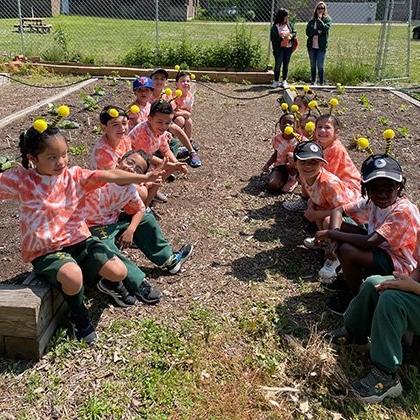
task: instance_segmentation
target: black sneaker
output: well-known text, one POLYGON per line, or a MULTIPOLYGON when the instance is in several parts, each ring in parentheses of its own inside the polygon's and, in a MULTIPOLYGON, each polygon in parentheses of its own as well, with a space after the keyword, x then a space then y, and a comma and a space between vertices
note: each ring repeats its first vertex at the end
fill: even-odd
POLYGON ((178 251, 173 254, 173 259, 169 265, 167 267, 168 272, 171 274, 175 274, 179 272, 182 266, 187 259, 191 256, 193 250, 193 246, 192 244, 188 244, 186 245, 185 245, 178 251))
POLYGON ((329 310, 334 313, 340 316, 342 316, 347 309, 352 299, 352 296, 348 293, 338 293, 340 294, 335 294, 329 297, 327 300, 326 304, 329 310))
POLYGON ((138 291, 135 294, 138 300, 139 300, 144 303, 149 304, 155 304, 159 302, 162 297, 162 293, 156 288, 150 284, 147 280, 144 280, 141 284, 138 291))
POLYGON ((98 290, 112 297, 117 305, 121 307, 128 307, 134 305, 136 301, 135 297, 130 295, 122 282, 112 282, 105 279, 101 279, 97 285, 98 290))
POLYGON ((95 329, 92 324, 89 317, 87 311, 79 314, 71 314, 69 320, 73 330, 74 335, 78 341, 82 341, 91 346, 94 344, 97 339, 97 335, 95 329))
POLYGON ((326 290, 339 293, 341 292, 348 293, 349 290, 344 280, 343 276, 339 274, 334 282, 327 284, 329 283, 322 283, 321 281, 320 285, 326 290))
POLYGON ((378 403, 383 401, 386 397, 390 397, 394 398, 400 396, 402 392, 402 386, 397 376, 396 375, 392 375, 382 371, 375 367, 369 372, 367 376, 359 380, 355 381, 351 384, 351 391, 355 394, 356 398, 365 403, 378 403))
POLYGON ((326 340, 330 343, 337 346, 356 346, 359 351, 367 351, 369 346, 369 339, 366 337, 357 337, 352 334, 343 326, 334 330, 333 330, 325 335, 326 340))

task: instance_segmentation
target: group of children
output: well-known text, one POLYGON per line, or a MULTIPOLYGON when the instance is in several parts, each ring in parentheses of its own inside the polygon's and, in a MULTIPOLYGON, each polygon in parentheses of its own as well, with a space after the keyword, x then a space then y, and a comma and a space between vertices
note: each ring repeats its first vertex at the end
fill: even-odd
POLYGON ((338 102, 334 97, 330 101, 330 113, 321 114, 316 99, 310 98, 307 88, 305 94, 296 96, 295 103, 290 107, 285 103, 280 105, 284 113, 279 120, 280 132, 273 139, 274 152, 263 168, 263 172, 269 171, 267 187, 271 192, 288 193, 301 184, 301 198, 297 201, 284 201, 283 205, 287 210, 304 212, 305 219, 315 225, 317 231, 315 236, 304 239, 305 248, 323 250, 326 258, 319 274, 321 285, 332 293, 326 304, 331 311, 344 317, 344 327, 330 333, 328 337, 334 344, 358 344, 371 342, 370 354, 374 367, 365 378, 355 381, 351 388, 358 398, 366 402, 378 402, 389 396, 394 397, 401 394, 402 386, 395 373, 402 362, 401 338, 406 331, 420 335, 420 303, 419 246, 420 216, 418 208, 404 194, 405 179, 400 165, 390 154, 392 140, 395 134, 390 128, 383 133, 386 144, 385 154, 374 154, 366 137, 358 140, 359 147, 368 151, 370 155, 363 163, 360 173, 340 140, 340 124, 333 111, 338 102), (313 123, 315 111, 319 114, 313 123))
POLYGON ((37 118, 31 127, 21 134, 19 145, 22 163, 0 174, 0 199, 12 199, 18 202, 20 211, 21 251, 23 260, 32 264, 34 273, 60 289, 70 309, 69 317, 76 338, 90 345, 96 341, 97 335, 84 302, 84 285, 89 282, 95 284, 100 291, 108 295, 121 307, 133 306, 137 300, 149 304, 158 303, 162 296, 161 292, 146 280, 144 272, 124 254, 124 247, 136 246, 151 262, 171 274, 177 274, 194 249, 190 243, 175 252, 164 236, 150 206, 157 198, 163 183, 176 172, 187 172, 187 163, 178 160, 180 140, 186 149, 182 157, 194 168, 202 165, 192 141, 192 96, 190 73, 179 71, 176 78, 177 89, 174 95, 166 85, 168 74, 165 69, 157 69, 148 77, 137 78, 132 84, 136 99, 127 110, 113 105, 104 107, 99 116, 103 134, 92 150, 90 169, 69 165, 67 140, 56 126, 60 118, 68 116, 71 110, 64 105, 57 108, 58 116, 51 124, 42 118, 37 118))

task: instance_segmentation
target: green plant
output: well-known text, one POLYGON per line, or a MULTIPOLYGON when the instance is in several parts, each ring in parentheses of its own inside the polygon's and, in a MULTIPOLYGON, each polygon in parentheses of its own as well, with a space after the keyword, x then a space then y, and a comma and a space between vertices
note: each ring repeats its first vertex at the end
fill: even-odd
POLYGON ((395 130, 404 138, 407 138, 409 135, 409 128, 407 127, 399 127, 395 130))
POLYGON ((69 153, 74 156, 79 156, 86 155, 88 152, 88 148, 86 144, 79 144, 81 145, 77 145, 71 146, 69 148, 69 153))
POLYGON ((102 133, 102 129, 99 127, 95 125, 92 129, 92 133, 99 135, 102 133))
POLYGON ((99 108, 99 106, 96 100, 96 99, 89 95, 84 92, 81 92, 80 95, 82 101, 83 109, 87 110, 88 111, 93 111, 99 108))
POLYGON ((210 75, 204 74, 202 75, 201 75, 199 79, 200 79, 201 82, 210 82, 211 80, 209 76, 210 75))
POLYGON ((389 118, 385 116, 379 116, 378 119, 379 124, 380 124, 384 126, 389 126, 389 118))
POLYGON ((371 104, 369 99, 366 94, 362 94, 359 99, 359 101, 363 106, 365 110, 372 110, 373 108, 372 104, 371 104))
POLYGON ((338 95, 343 95, 345 92, 346 91, 346 87, 341 84, 342 83, 337 83, 336 86, 336 91, 338 95))
POLYGON ((64 119, 65 120, 61 120, 57 125, 58 128, 63 129, 76 129, 80 128, 80 124, 75 121, 64 119))
POLYGON ((105 90, 102 86, 96 85, 98 86, 95 86, 93 95, 100 96, 104 96, 105 94, 105 90))

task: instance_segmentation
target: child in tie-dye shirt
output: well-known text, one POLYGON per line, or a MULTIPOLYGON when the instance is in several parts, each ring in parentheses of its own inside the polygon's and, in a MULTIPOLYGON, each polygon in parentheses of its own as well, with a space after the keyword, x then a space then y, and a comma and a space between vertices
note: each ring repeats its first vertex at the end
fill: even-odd
POLYGON ((145 77, 139 77, 133 81, 133 92, 136 97, 136 101, 131 104, 130 109, 128 113, 129 121, 128 125, 130 130, 140 123, 147 120, 150 110, 150 106, 152 99, 154 90, 153 83, 152 79, 145 77), (139 112, 135 113, 131 112, 131 106, 136 104, 139 108, 139 112))
POLYGON ((92 171, 75 166, 68 168, 68 149, 66 140, 57 128, 48 126, 45 122, 45 126, 36 124, 20 136, 20 148, 22 156, 22 166, 15 167, 0 175, 0 199, 13 199, 19 202, 22 258, 26 262, 31 262, 36 273, 60 289, 70 309, 70 318, 77 338, 91 344, 96 340, 96 334, 83 301, 83 277, 82 270, 91 278, 100 276, 108 294, 121 306, 131 305, 136 301, 127 292, 122 282, 127 274, 126 268, 120 259, 97 239, 93 238, 85 222, 82 208, 87 193, 102 186, 106 183, 111 182, 123 185, 148 181, 161 181, 161 174, 155 173, 148 176, 133 174, 120 170, 100 171, 92 171))

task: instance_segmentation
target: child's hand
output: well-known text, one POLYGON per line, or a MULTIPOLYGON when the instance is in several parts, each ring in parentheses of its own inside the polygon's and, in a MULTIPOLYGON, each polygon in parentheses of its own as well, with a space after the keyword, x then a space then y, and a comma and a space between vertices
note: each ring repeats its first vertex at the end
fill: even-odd
POLYGON ((120 247, 123 249, 126 248, 130 247, 133 243, 133 239, 134 231, 130 230, 132 229, 128 229, 124 231, 119 240, 120 247))
POLYGON ((146 180, 141 182, 150 183, 152 183, 154 185, 160 185, 162 182, 163 176, 166 174, 165 171, 159 168, 156 168, 156 169, 152 171, 145 174, 146 180))
POLYGON ((325 250, 325 255, 327 259, 333 260, 337 259, 337 255, 336 252, 338 247, 338 243, 335 241, 330 241, 325 250))
POLYGON ((319 230, 321 231, 317 231, 315 235, 315 242, 318 243, 327 241, 329 238, 329 230, 319 230))
POLYGON ((419 293, 420 286, 419 283, 414 280, 408 275, 403 274, 394 272, 393 274, 395 278, 394 280, 388 280, 381 283, 375 286, 377 291, 383 291, 387 289, 395 289, 407 292, 414 293, 419 293))
POLYGON ((167 161, 164 167, 164 169, 166 174, 171 174, 175 172, 181 172, 185 174, 189 173, 188 172, 187 164, 182 162, 176 161, 178 162, 171 162, 167 161))

